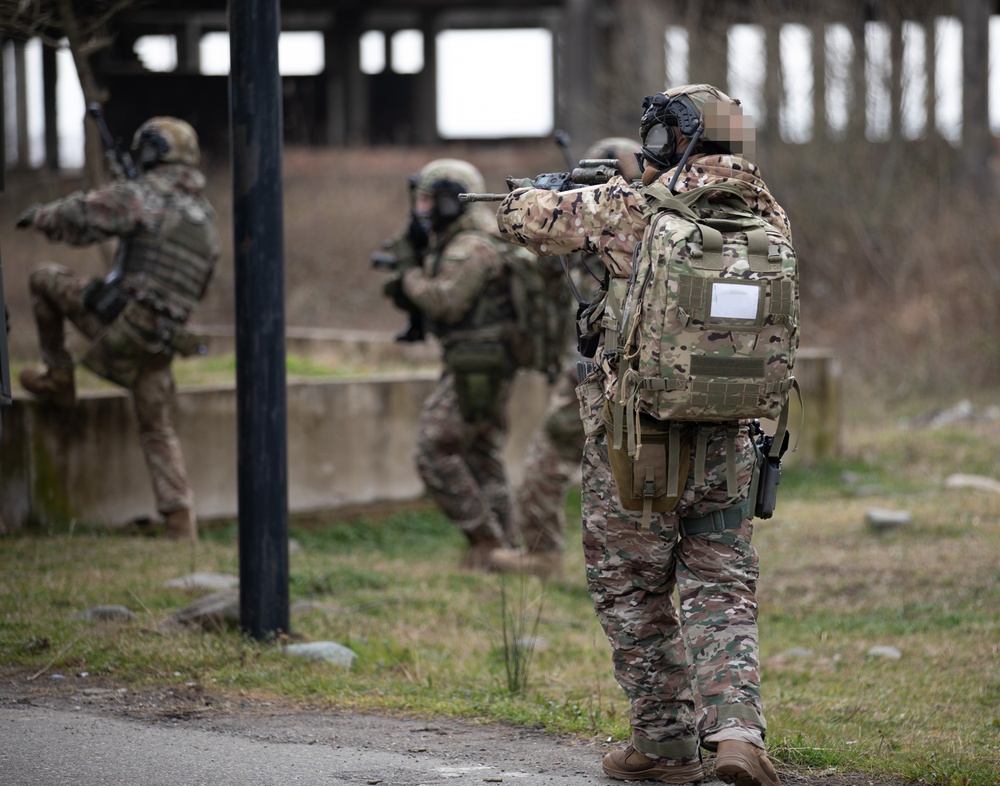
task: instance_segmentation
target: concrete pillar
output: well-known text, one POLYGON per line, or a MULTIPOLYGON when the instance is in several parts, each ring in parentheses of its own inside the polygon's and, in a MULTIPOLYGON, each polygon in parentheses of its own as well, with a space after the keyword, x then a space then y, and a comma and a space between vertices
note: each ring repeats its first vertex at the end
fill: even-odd
POLYGON ((413 119, 414 142, 419 145, 432 145, 440 142, 436 122, 437 97, 436 82, 437 71, 436 50, 436 37, 438 30, 436 16, 429 14, 422 14, 420 28, 423 39, 423 70, 417 75, 414 100, 415 115, 413 119))
POLYGON ((563 97, 561 104, 557 103, 556 111, 557 123, 568 131, 572 139, 590 140, 596 137, 594 117, 598 110, 598 96, 596 88, 598 69, 598 53, 595 44, 593 0, 567 0, 565 7, 567 33, 557 39, 557 51, 562 50, 556 65, 556 89, 563 97))
POLYGON ((58 107, 56 94, 57 64, 55 48, 43 45, 42 56, 43 110, 45 157, 46 168, 56 172, 59 168, 58 121, 58 107))
POLYGON ((24 169, 30 168, 30 153, 28 129, 25 43, 22 39, 13 41, 14 51, 15 118, 17 167, 24 169))

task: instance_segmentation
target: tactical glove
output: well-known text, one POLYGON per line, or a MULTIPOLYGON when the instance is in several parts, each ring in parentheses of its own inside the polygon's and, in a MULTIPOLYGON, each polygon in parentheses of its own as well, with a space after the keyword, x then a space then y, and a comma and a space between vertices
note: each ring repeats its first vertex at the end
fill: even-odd
POLYGON ((41 206, 38 202, 29 207, 18 216, 15 223, 16 228, 21 229, 28 228, 33 226, 35 216, 41 206))
POLYGON ((405 237, 409 241, 414 257, 422 257, 429 245, 431 229, 430 223, 428 219, 412 214, 408 225, 405 237))
POLYGON ((509 175, 506 179, 506 183, 510 192, 520 188, 527 188, 534 187, 534 182, 529 178, 517 178, 509 175))

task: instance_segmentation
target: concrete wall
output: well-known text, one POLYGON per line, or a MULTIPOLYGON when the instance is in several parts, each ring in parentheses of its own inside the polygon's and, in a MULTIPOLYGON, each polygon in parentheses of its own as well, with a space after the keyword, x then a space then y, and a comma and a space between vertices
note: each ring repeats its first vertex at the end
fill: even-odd
MULTIPOLYGON (((67 522, 118 527, 145 516, 157 520, 149 478, 139 447, 130 396, 115 391, 83 393, 76 408, 66 411, 19 394, 3 415, 3 434, 0 440, 0 515, 11 532, 30 525, 63 529, 67 522)), ((424 400, 434 388, 438 372, 431 370, 348 380, 313 379, 289 382, 287 389, 289 508, 295 514, 382 502, 419 499, 424 489, 414 467, 415 422, 424 400)), ((229 386, 181 389, 174 419, 194 488, 198 516, 204 520, 237 517, 236 392, 229 386)), ((511 429, 505 453, 512 482, 519 482, 521 465, 529 440, 544 410, 548 390, 542 376, 527 373, 516 380, 511 409, 511 429)))
MULTIPOLYGON (((82 393, 77 407, 65 411, 16 392, 12 406, 3 411, 3 432, 0 438, 0 518, 11 532, 30 526, 63 529, 69 522, 118 527, 140 518, 157 519, 148 475, 139 447, 130 397, 120 391, 82 393)), ((290 379, 287 388, 289 508, 294 515, 340 508, 419 499, 424 489, 414 467, 415 424, 423 402, 434 387, 439 371, 431 366, 412 371, 344 379, 290 379)), ((203 520, 237 518, 236 394, 232 386, 186 388, 179 391, 175 422, 195 490, 197 515, 203 520)), ((786 456, 786 464, 811 463, 839 453, 839 364, 828 351, 801 351, 796 369, 805 402, 805 428, 800 428, 800 410, 794 401, 789 425, 799 450, 786 456)), ((363 334, 342 336, 339 342, 322 333, 289 337, 289 350, 331 357, 344 353, 380 364, 397 359, 433 363, 437 355, 434 346, 406 347, 387 340, 371 342, 363 334)), ((526 448, 546 406, 547 387, 541 375, 523 372, 516 380, 510 409, 511 429, 505 453, 511 483, 518 484, 526 448)), ((225 335, 212 339, 212 351, 227 351, 225 335)))

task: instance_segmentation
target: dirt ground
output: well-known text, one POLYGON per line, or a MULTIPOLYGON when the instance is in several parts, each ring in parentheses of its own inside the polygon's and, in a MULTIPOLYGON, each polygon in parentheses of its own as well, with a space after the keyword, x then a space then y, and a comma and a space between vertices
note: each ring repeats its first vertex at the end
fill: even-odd
MULTIPOLYGON (((168 724, 235 737, 273 742, 313 742, 329 745, 359 744, 390 749, 419 750, 431 735, 435 752, 444 758, 462 760, 474 759, 485 751, 510 758, 510 765, 522 771, 544 772, 554 767, 585 766, 588 773, 597 768, 598 759, 611 749, 606 741, 547 734, 536 730, 444 718, 429 718, 416 725, 398 716, 348 712, 298 704, 278 697, 263 698, 208 690, 198 685, 186 687, 123 689, 97 677, 54 680, 47 673, 34 679, 32 671, 0 665, 0 706, 28 705, 45 709, 80 712, 96 718, 113 718, 146 725, 168 724)), ((920 782, 876 779, 864 775, 803 773, 776 762, 784 786, 919 786, 920 782)), ((703 786, 719 786, 721 782, 709 777, 703 786)))

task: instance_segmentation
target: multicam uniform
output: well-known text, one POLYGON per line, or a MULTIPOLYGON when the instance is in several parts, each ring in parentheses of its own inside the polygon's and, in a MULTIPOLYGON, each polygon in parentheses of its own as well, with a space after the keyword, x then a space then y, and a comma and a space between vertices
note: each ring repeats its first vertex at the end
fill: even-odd
POLYGON ((53 240, 80 246, 120 237, 117 286, 129 301, 117 319, 107 325, 84 301, 89 281, 58 265, 46 265, 31 272, 30 287, 43 358, 49 369, 71 371, 74 363, 65 345, 64 318, 68 318, 93 343, 84 362, 101 375, 129 389, 133 395, 141 446, 150 472, 157 509, 164 515, 193 507, 193 495, 171 414, 175 399, 175 385, 171 369, 172 352, 166 341, 187 319, 203 295, 219 256, 219 241, 214 223, 215 213, 204 196, 205 179, 201 172, 187 164, 161 164, 133 180, 120 181, 86 193, 78 192, 38 208, 31 225, 53 240), (123 334, 138 338, 141 348, 123 334))
MULTIPOLYGON (((625 510, 617 500, 601 412, 615 390, 617 367, 609 359, 577 390, 587 435, 583 461, 583 541, 589 588, 599 618, 612 646, 616 677, 632 703, 633 747, 653 758, 681 763, 698 762, 700 743, 711 747, 728 738, 760 745, 765 727, 760 698, 755 592, 759 562, 751 543, 752 521, 744 517, 738 528, 681 536, 682 521, 734 506, 747 498, 754 459, 751 440, 745 427, 736 439, 737 497, 727 496, 725 427, 710 428, 704 482, 695 483, 695 453, 681 498, 673 512, 653 514, 650 528, 641 529, 642 513, 625 510), (680 609, 675 608, 673 591, 679 589, 680 609)), ((647 223, 649 209, 637 189, 618 177, 606 184, 560 193, 534 189, 515 190, 501 204, 496 218, 505 238, 541 255, 583 251, 598 255, 614 277, 629 277, 633 252, 647 223)), ((736 155, 695 155, 685 164, 674 189, 679 192, 710 183, 727 182, 739 187, 751 209, 791 239, 788 218, 767 190, 754 164, 736 155)), ((659 180, 667 185, 676 170, 661 173, 659 180)))
POLYGON ((428 317, 430 330, 439 337, 445 352, 445 368, 436 389, 425 403, 417 428, 417 468, 426 486, 445 514, 462 529, 472 547, 466 563, 479 568, 489 550, 508 542, 512 523, 510 493, 501 453, 508 429, 507 407, 514 370, 506 344, 514 313, 495 222, 489 210, 480 205, 470 206, 435 237, 422 268, 411 268, 402 275, 402 291, 428 317), (483 358, 483 374, 473 371, 465 360, 483 358))

